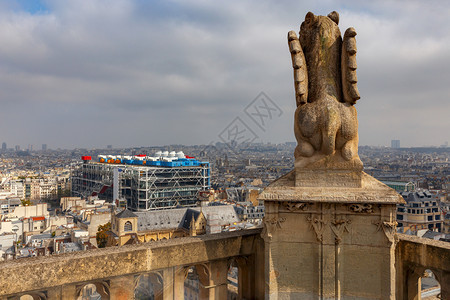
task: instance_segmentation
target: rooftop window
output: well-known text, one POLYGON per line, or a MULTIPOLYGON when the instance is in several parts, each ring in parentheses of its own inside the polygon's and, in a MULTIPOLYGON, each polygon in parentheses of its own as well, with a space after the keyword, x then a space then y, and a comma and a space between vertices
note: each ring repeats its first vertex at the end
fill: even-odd
POLYGON ((125 231, 127 232, 132 231, 132 223, 129 221, 127 221, 124 225, 124 231, 125 231))

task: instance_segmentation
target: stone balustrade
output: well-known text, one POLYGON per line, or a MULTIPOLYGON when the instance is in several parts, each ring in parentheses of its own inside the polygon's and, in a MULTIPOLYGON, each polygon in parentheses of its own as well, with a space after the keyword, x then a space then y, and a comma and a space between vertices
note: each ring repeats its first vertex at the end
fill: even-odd
POLYGON ((29 258, 0 263, 0 299, 18 299, 24 295, 29 295, 35 299, 77 299, 86 285, 90 285, 105 299, 133 299, 139 275, 153 273, 163 287, 155 299, 184 299, 184 283, 190 267, 196 267, 199 274, 200 284, 200 294, 206 299, 226 299, 228 268, 233 261, 238 265, 240 298, 250 299, 263 298, 264 292, 264 259, 263 243, 260 237, 261 228, 214 235, 189 237, 129 246, 115 247, 44 257, 29 258))
POLYGON ((421 279, 426 269, 431 270, 434 274, 441 287, 440 299, 450 299, 450 243, 444 242, 402 234, 398 234, 399 239, 396 248, 396 280, 397 284, 396 293, 396 299, 415 300, 420 300, 421 279))
MULTIPOLYGON (((197 267, 200 284, 199 293, 202 299, 227 299, 227 275, 230 264, 235 263, 239 269, 238 288, 240 299, 265 299, 264 266, 264 242, 260 237, 261 229, 254 229, 215 235, 182 238, 145 244, 116 247, 43 257, 16 260, 0 263, 0 299, 18 299, 22 296, 29 295, 35 299, 76 299, 80 297, 82 288, 92 284, 103 299, 133 299, 136 287, 140 277, 149 273, 156 278, 161 286, 154 285, 156 299, 180 299, 184 298, 185 280, 191 267, 197 267)), ((396 240, 395 255, 396 285, 396 299, 420 300, 420 280, 426 269, 432 270, 441 286, 441 299, 450 299, 450 244, 408 235, 398 234, 396 240)))

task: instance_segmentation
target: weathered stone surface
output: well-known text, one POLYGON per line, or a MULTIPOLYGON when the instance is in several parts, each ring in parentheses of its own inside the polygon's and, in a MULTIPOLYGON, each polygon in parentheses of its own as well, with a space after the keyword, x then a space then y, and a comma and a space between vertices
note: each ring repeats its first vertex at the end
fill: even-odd
POLYGON ((266 299, 395 299, 395 271, 394 266, 395 252, 396 204, 404 203, 403 198, 392 189, 363 172, 363 166, 358 154, 358 120, 354 105, 360 97, 357 87, 356 64, 356 32, 352 27, 346 30, 343 41, 338 25, 340 16, 335 11, 326 16, 316 16, 310 11, 301 25, 299 39, 293 31, 288 32, 288 40, 294 72, 294 82, 297 108, 295 112, 294 131, 298 144, 295 151, 295 165, 294 170, 270 184, 258 198, 266 203, 263 236, 265 242, 266 264, 266 299))
POLYGON ((294 186, 293 172, 271 184, 260 196, 265 202, 265 228, 262 234, 265 241, 266 261, 266 298, 272 299, 395 299, 395 275, 394 264, 396 203, 403 201, 394 191, 363 173, 363 182, 366 188, 303 188, 294 186))
POLYGON ((398 234, 398 243, 396 249, 396 259, 395 263, 396 271, 396 295, 397 299, 420 299, 419 295, 420 291, 420 278, 426 269, 430 269, 433 272, 441 287, 441 295, 440 299, 450 299, 450 243, 407 235, 402 234, 398 234))
MULTIPOLYGON (((338 25, 339 19, 337 12, 333 12, 326 16, 316 16, 309 11, 300 27, 299 39, 293 31, 288 32, 288 40, 294 71, 294 82, 297 108, 295 113, 294 130, 298 145, 295 151, 295 169, 299 171, 320 170, 336 170, 340 172, 347 170, 362 172, 362 163, 358 155, 358 123, 356 110, 353 105, 360 97, 356 86, 357 82, 356 71, 356 31, 350 27, 345 34, 343 43, 338 25)), ((305 180, 305 175, 299 173, 297 184, 301 186, 314 186, 314 181, 305 180)), ((352 187, 358 186, 361 178, 351 174, 346 179, 352 187)), ((325 176, 328 182, 332 182, 338 177, 325 176)), ((323 185, 323 179, 318 181, 323 185)))
MULTIPOLYGON (((49 257, 40 257, 8 261, 0 263, 0 296, 35 290, 44 290, 60 286, 62 291, 68 292, 75 284, 103 279, 111 279, 158 270, 163 270, 179 266, 186 266, 215 261, 242 256, 255 256, 256 248, 259 238, 260 229, 240 231, 225 234, 182 238, 143 244, 118 247, 114 247, 57 255, 49 257)), ((263 265, 263 258, 259 257, 262 261, 256 262, 253 266, 257 264, 263 265)), ((173 285, 173 282, 168 282, 167 285, 173 285)))
MULTIPOLYGON (((361 172, 361 183, 360 187, 349 187, 348 182, 343 181, 341 186, 337 185, 338 179, 334 182, 334 186, 328 186, 324 182, 324 186, 316 185, 312 187, 297 185, 295 173, 298 170, 294 170, 271 183, 259 196, 259 200, 270 201, 283 201, 306 202, 312 202, 369 203, 399 204, 404 203, 404 199, 395 191, 379 181, 363 172, 361 172)), ((330 171, 321 178, 315 178, 316 173, 312 171, 306 174, 312 178, 308 179, 312 182, 322 180, 340 173, 334 171, 330 171)))
POLYGON ((386 224, 395 224, 395 204, 382 202, 357 206, 343 202, 299 202, 279 198, 265 202, 266 210, 266 220, 274 220, 275 227, 266 225, 262 234, 265 240, 266 262, 266 298, 271 299, 348 299, 394 299, 395 285, 394 255, 395 243, 394 233, 386 224))
POLYGON ((343 43, 342 48, 341 59, 343 94, 343 98, 345 103, 352 105, 356 103, 356 101, 360 99, 360 95, 357 88, 356 61, 356 55, 357 51, 356 44, 356 38, 355 40, 356 33, 355 29, 351 27, 347 29, 344 35, 343 43))

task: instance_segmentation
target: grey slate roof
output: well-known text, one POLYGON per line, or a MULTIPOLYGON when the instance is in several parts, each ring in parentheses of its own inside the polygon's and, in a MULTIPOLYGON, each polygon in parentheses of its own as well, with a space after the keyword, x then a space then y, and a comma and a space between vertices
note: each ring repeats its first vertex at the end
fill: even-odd
MULTIPOLYGON (((214 218, 218 220, 218 224, 223 225, 232 224, 235 222, 239 222, 241 221, 238 216, 233 205, 219 205, 217 206, 211 206, 203 207, 202 209, 205 216, 207 220, 208 220, 214 217, 214 218)), ((199 208, 194 208, 199 210, 201 209, 199 208)))
POLYGON ((135 212, 138 218, 138 231, 160 230, 182 228, 189 229, 192 218, 198 219, 201 209, 207 220, 211 219, 211 218, 216 220, 216 224, 223 225, 233 224, 235 222, 239 222, 240 220, 233 206, 229 205, 222 205, 218 206, 213 206, 185 208, 179 208, 175 209, 140 212, 135 212))
POLYGON ((189 230, 192 219, 197 220, 197 219, 200 214, 200 212, 196 210, 192 209, 187 209, 183 219, 181 223, 181 227, 187 230, 189 230))
POLYGON ((185 208, 181 209, 177 209, 163 210, 142 212, 138 212, 134 213, 138 216, 138 231, 156 230, 160 230, 178 228, 182 220, 186 210, 185 208))
POLYGON ((426 190, 427 191, 411 192, 402 192, 402 196, 408 203, 411 202, 417 202, 432 201, 436 201, 437 198, 430 193, 430 192, 426 190))
POLYGON ((422 236, 424 238, 435 239, 436 236, 445 236, 445 233, 440 232, 436 232, 429 230, 422 236))
POLYGON ((124 210, 116 215, 116 218, 132 218, 139 217, 136 214, 127 209, 124 210))

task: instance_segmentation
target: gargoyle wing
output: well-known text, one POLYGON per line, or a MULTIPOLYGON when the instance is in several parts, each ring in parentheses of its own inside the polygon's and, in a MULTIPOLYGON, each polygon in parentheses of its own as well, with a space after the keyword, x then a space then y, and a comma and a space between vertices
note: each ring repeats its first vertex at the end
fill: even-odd
POLYGON ((343 102, 353 105, 360 99, 360 95, 357 86, 357 78, 356 71, 357 67, 356 58, 356 53, 357 51, 355 35, 357 34, 354 28, 350 27, 345 32, 343 39, 341 57, 342 88, 343 90, 343 102))
POLYGON ((308 95, 308 81, 307 68, 304 54, 301 47, 299 39, 294 31, 290 31, 288 34, 288 40, 289 48, 291 55, 294 72, 294 81, 296 101, 297 107, 307 103, 308 95))

